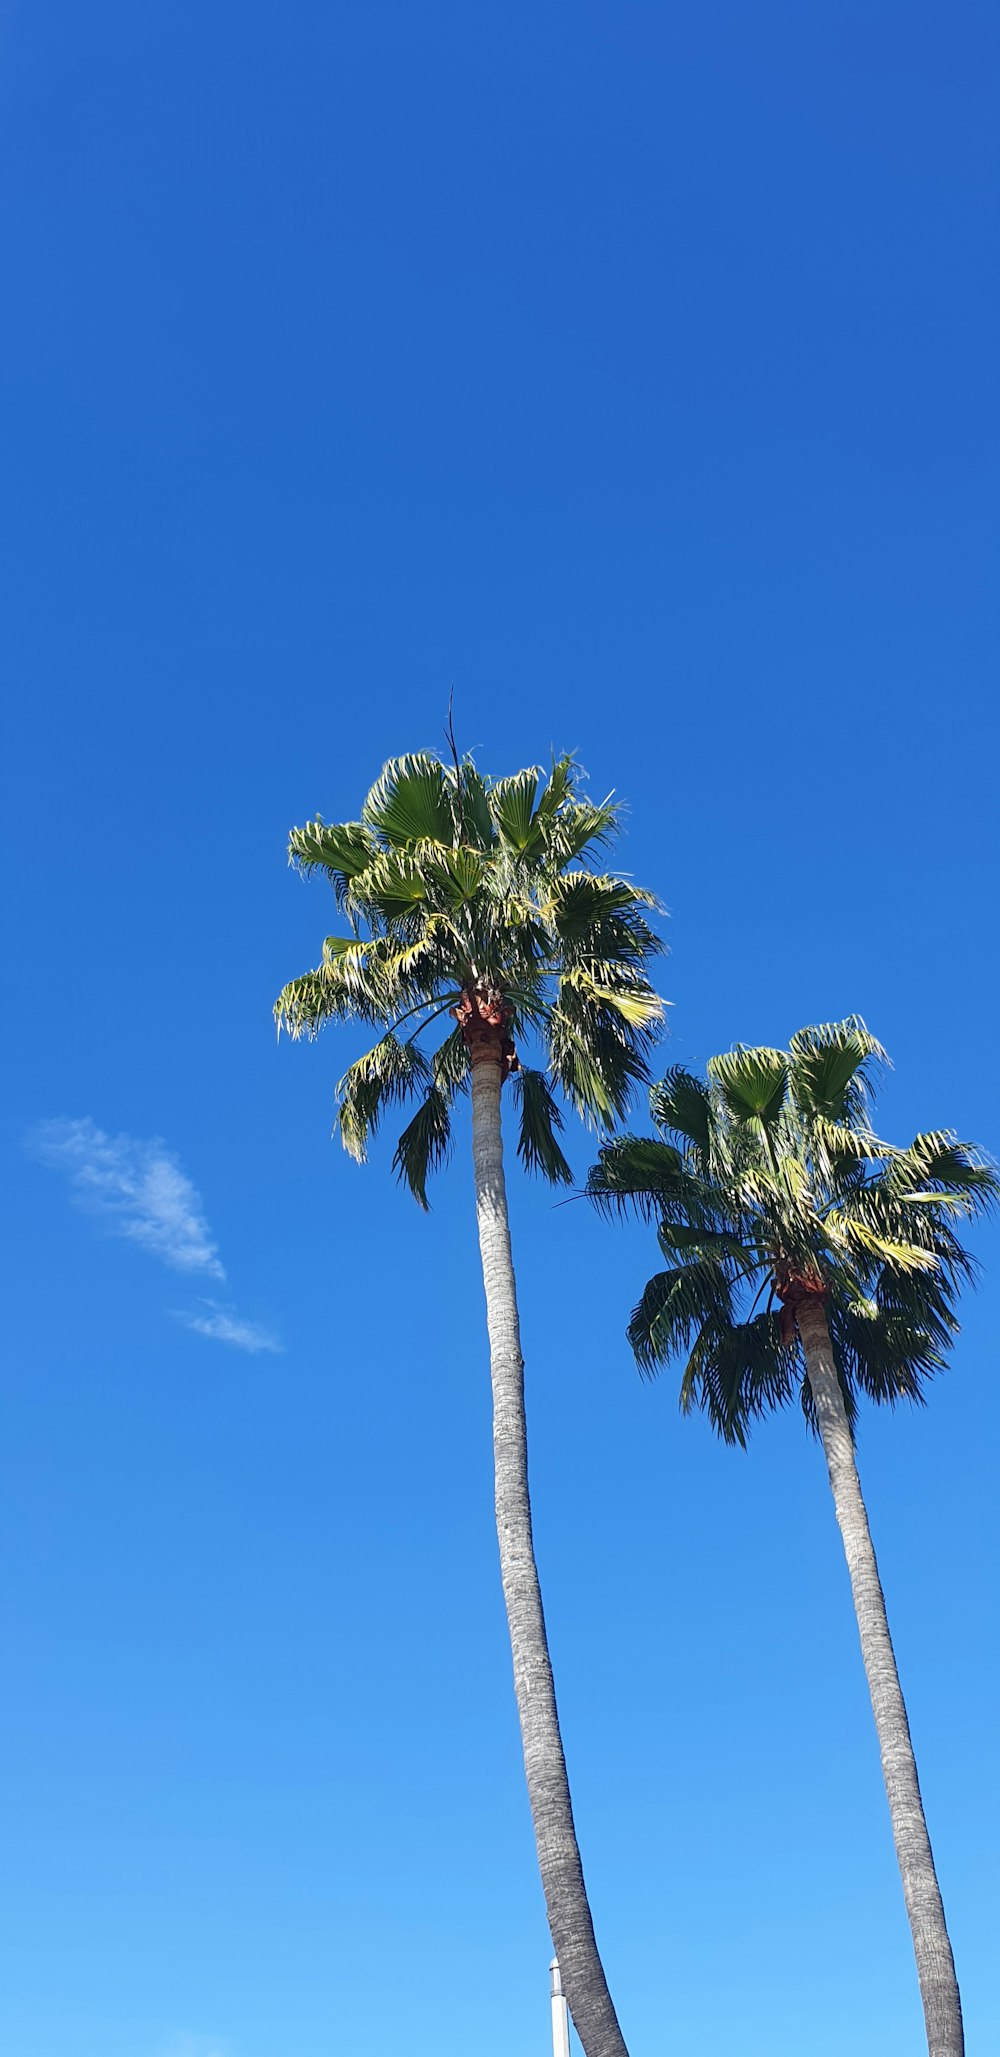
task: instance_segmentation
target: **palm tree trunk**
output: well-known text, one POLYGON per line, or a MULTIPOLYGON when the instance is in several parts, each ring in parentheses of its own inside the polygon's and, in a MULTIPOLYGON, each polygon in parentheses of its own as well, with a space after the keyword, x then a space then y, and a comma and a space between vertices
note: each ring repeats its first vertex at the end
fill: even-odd
POLYGON ((527 1785, 549 1925, 569 2008, 586 2057, 628 2057, 597 1949, 576 1836, 534 1552, 528 1484, 522 1353, 507 1209, 501 1130, 501 1070, 497 1043, 472 1051, 472 1128, 478 1228, 486 1299, 493 1396, 496 1519, 527 1785))
POLYGON ((964 2057, 962 2010, 951 1947, 923 1809, 908 1721, 887 1620, 886 1609, 856 1463, 853 1442, 833 1355, 823 1302, 817 1296, 803 1296, 795 1310, 849 1572, 878 1740, 895 1844, 914 1947, 930 2057, 964 2057))

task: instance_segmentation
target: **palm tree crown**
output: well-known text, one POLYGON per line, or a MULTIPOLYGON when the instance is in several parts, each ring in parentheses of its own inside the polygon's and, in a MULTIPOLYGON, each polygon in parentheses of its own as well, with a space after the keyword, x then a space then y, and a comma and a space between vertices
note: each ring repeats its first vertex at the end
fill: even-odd
POLYGON ((860 1392, 878 1402, 921 1399, 925 1380, 942 1366, 957 1328, 956 1291, 973 1269, 954 1227, 997 1198, 997 1172, 975 1149, 944 1130, 921 1134, 904 1150, 879 1141, 870 1123, 871 1085, 885 1053, 858 1017, 801 1030, 784 1050, 740 1046, 709 1061, 706 1081, 676 1066, 649 1096, 658 1139, 622 1138, 604 1147, 588 1181, 588 1194, 608 1213, 632 1206, 656 1222, 667 1267, 648 1281, 627 1329, 640 1368, 647 1373, 677 1355, 685 1358, 680 1405, 703 1408, 726 1441, 744 1443, 749 1420, 799 1393, 808 1419, 814 1419, 813 1397, 796 1338, 796 1306, 812 1295, 825 1305, 834 1361, 848 1418, 853 1423, 860 1392))
POLYGON ((289 858, 303 873, 326 873, 350 933, 327 937, 319 966, 285 986, 275 1007, 278 1023, 294 1036, 313 1036, 327 1020, 353 1017, 385 1030, 377 1042, 347 1070, 338 1087, 340 1135, 347 1149, 360 1160, 387 1107, 418 1098, 416 1111, 397 1142, 394 1167, 424 1207, 428 1174, 449 1154, 453 1102, 467 1089, 476 1042, 498 1040, 519 1108, 518 1157, 555 1183, 572 1179, 558 1140, 563 1118, 550 1079, 590 1123, 609 1130, 626 1109, 635 1083, 648 1078, 648 1052, 663 1011, 644 968, 661 946, 646 917, 654 897, 620 877, 587 868, 585 859, 612 839, 619 812, 611 800, 594 804, 580 789, 577 767, 567 755, 554 761, 547 777, 537 766, 492 782, 468 760, 449 764, 426 752, 391 759, 369 793, 357 821, 329 825, 318 819, 291 833, 289 858), (442 1017, 454 1022, 429 1055, 420 1038, 442 1017), (545 1068, 525 1066, 519 1053, 532 1038, 545 1068))

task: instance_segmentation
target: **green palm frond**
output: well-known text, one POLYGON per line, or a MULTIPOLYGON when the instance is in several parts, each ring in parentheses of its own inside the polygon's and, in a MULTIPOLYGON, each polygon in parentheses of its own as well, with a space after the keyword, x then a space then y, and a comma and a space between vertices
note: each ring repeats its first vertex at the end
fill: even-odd
POLYGON ((900 1195, 909 1205, 930 1195, 957 1203, 965 1213, 971 1214, 992 1209, 1000 1200, 1000 1176, 995 1165, 972 1145, 959 1140, 952 1131, 934 1131, 917 1136, 907 1149, 895 1153, 885 1173, 884 1184, 887 1191, 900 1195))
POLYGON ((640 1369, 649 1374, 684 1349, 688 1349, 706 1326, 733 1324, 732 1285, 724 1267, 709 1259, 693 1258, 652 1276, 631 1315, 627 1333, 640 1369))
POLYGON ((558 1001, 548 1010, 547 1021, 550 1070, 579 1115, 592 1127, 611 1130, 626 1114, 636 1085, 649 1080, 646 1050, 652 1021, 638 1020, 567 978, 560 980, 558 1001))
POLYGON ((959 1328, 947 1300, 937 1287, 927 1291, 925 1282, 908 1279, 905 1292, 898 1278, 869 1295, 838 1289, 831 1298, 829 1324, 842 1384, 880 1403, 895 1404, 901 1399, 922 1402, 927 1378, 946 1366, 948 1350, 959 1328))
POLYGON ((660 1247, 672 1267, 651 1279, 627 1330, 641 1371, 648 1373, 675 1355, 683 1360, 682 1406, 704 1408, 720 1435, 740 1443, 753 1416, 785 1402, 797 1386, 807 1420, 814 1423, 814 1408, 792 1316, 798 1293, 821 1290, 848 1420, 855 1421, 859 1394, 888 1404, 921 1398, 926 1380, 943 1367, 958 1329, 955 1307, 959 1291, 976 1273, 973 1260, 956 1236, 956 1223, 983 1212, 1000 1200, 1000 1174, 983 1154, 948 1131, 927 1132, 902 1151, 874 1136, 869 1115, 874 1076, 889 1060, 859 1017, 800 1031, 785 1051, 741 1046, 710 1061, 705 1081, 677 1066, 650 1092, 651 1113, 661 1141, 626 1135, 604 1146, 587 1180, 587 1194, 606 1215, 632 1209, 657 1224, 660 1247))
POLYGON ((430 883, 439 891, 446 905, 454 909, 460 909, 473 899, 481 887, 487 871, 488 859, 486 853, 463 845, 456 848, 443 850, 427 863, 427 872, 430 883))
POLYGON ((535 808, 540 774, 538 767, 531 767, 494 783, 489 794, 490 813, 505 842, 521 855, 527 851, 536 834, 535 808))
MULTIPOLYGON (((391 758, 367 795, 358 821, 328 826, 319 818, 292 834, 291 851, 299 869, 326 871, 349 918, 354 934, 328 937, 320 966, 284 988, 276 1008, 279 1026, 294 1036, 312 1036, 329 1020, 356 1018, 383 1029, 399 1048, 417 1048, 441 1015, 469 1005, 501 1010, 506 1037, 514 1039, 526 1073, 519 1086, 522 1162, 563 1184, 570 1174, 558 1140, 560 1094, 593 1125, 610 1131, 648 1078, 649 1052, 661 1026, 662 1006, 649 981, 648 968, 661 946, 650 920, 653 898, 639 887, 587 862, 614 835, 618 810, 611 799, 594 804, 581 789, 581 774, 569 755, 495 781, 483 777, 469 758, 444 762, 431 752, 391 758), (541 1064, 531 1064, 530 1044, 540 1045, 541 1064)), ((425 1098, 402 1142, 397 1168, 423 1200, 427 1173, 446 1151, 448 1105, 468 1080, 468 1053, 457 1030, 434 1057, 430 1078, 416 1081, 425 1098)), ((369 1098, 377 1089, 362 1060, 350 1073, 342 1130, 347 1145, 361 1148, 370 1129, 369 1098)), ((375 1118, 388 1099, 388 1088, 374 1099, 375 1118)))
POLYGON ((597 1161, 588 1172, 586 1194, 608 1218, 634 1209, 647 1221, 655 1219, 668 1192, 673 1193, 684 1174, 683 1159, 674 1147, 651 1139, 623 1136, 601 1147, 597 1161))
POLYGON ((622 969, 609 961, 595 968, 575 965, 563 974, 560 984, 560 1003, 573 993, 596 1016, 601 1013, 619 1016, 631 1028, 644 1032, 660 1021, 662 1014, 662 1003, 644 980, 636 978, 630 967, 622 969))
POLYGON ((379 927, 389 930, 402 918, 414 916, 433 906, 427 867, 409 849, 378 850, 367 868, 352 879, 348 901, 370 919, 374 918, 379 927))
POLYGON ((393 1032, 389 1034, 348 1068, 337 1087, 339 1105, 338 1124, 343 1145, 358 1162, 364 1161, 369 1139, 377 1130, 382 1112, 389 1105, 405 1102, 430 1078, 430 1067, 424 1054, 414 1043, 401 1043, 393 1032))
POLYGON ((324 961, 318 968, 291 981, 283 988, 274 1006, 274 1015, 279 1031, 283 1029, 293 1040, 314 1038, 329 1020, 356 1018, 374 1024, 382 1020, 385 1012, 382 996, 367 974, 367 967, 361 969, 342 960, 336 965, 324 961))
POLYGON ((526 1170, 538 1172, 552 1184, 572 1184, 572 1172, 557 1140, 558 1134, 563 1129, 563 1117, 543 1071, 521 1067, 512 1075, 511 1086, 515 1102, 519 1109, 519 1131, 517 1155, 526 1170))
POLYGON ((423 1209, 428 1210, 426 1187, 428 1176, 447 1161, 451 1147, 451 1097, 440 1085, 434 1084, 430 1088, 410 1123, 400 1136, 393 1160, 393 1166, 401 1182, 406 1184, 423 1209))
POLYGON ((431 1067, 434 1083, 451 1098, 468 1086, 470 1071, 470 1062, 468 1049, 460 1029, 456 1028, 445 1039, 434 1054, 431 1067))
POLYGON ((423 843, 450 845, 454 839, 454 817, 443 765, 431 753, 415 753, 390 760, 370 790, 362 809, 362 820, 389 846, 405 850, 423 843))
POLYGON ((729 1232, 736 1224, 739 1215, 729 1215, 721 1191, 689 1168, 681 1152, 674 1145, 657 1140, 625 1135, 602 1147, 597 1161, 588 1174, 586 1193, 608 1217, 634 1210, 647 1221, 656 1219, 690 1225, 708 1232, 729 1232))
POLYGON ((828 1215, 823 1226, 828 1240, 850 1253, 882 1263, 888 1263, 903 1271, 933 1271, 937 1266, 937 1259, 933 1251, 915 1242, 895 1239, 862 1219, 852 1217, 841 1209, 828 1215))
POLYGON ((789 1078, 788 1058, 785 1053, 767 1048, 738 1047, 711 1059, 707 1068, 710 1079, 717 1088, 729 1117, 733 1122, 748 1129, 763 1142, 766 1154, 774 1155, 767 1150, 784 1110, 789 1078))
POLYGON ((560 809, 558 817, 547 832, 547 845, 553 861, 562 867, 581 858, 590 850, 603 850, 612 843, 617 832, 620 817, 618 806, 610 800, 598 804, 577 800, 569 801, 560 809))
POLYGON ((714 1123, 711 1095, 705 1083, 680 1065, 669 1070, 662 1081, 650 1089, 650 1108, 654 1124, 663 1136, 680 1138, 682 1145, 692 1145, 700 1168, 706 1169, 711 1159, 713 1147, 714 1123))
POLYGON ((820 1025, 797 1032, 790 1041, 792 1091, 798 1105, 807 1119, 819 1119, 837 1126, 863 1127, 875 1070, 888 1064, 886 1052, 859 1017, 853 1016, 842 1022, 820 1025))
POLYGON ((472 847, 488 852, 494 848, 496 841, 496 830, 490 810, 488 782, 478 773, 469 759, 462 767, 461 791, 462 839, 472 847))
MULTIPOLYGON (((619 942, 623 948, 638 930, 644 941, 651 933, 642 921, 638 910, 655 906, 654 896, 619 878, 576 870, 556 875, 546 911, 563 945, 585 943, 591 953, 604 954, 602 940, 605 936, 616 955, 619 942)), ((654 936, 649 947, 655 950, 661 946, 654 936)))
POLYGON ((375 844, 370 831, 361 821, 327 825, 318 817, 301 828, 293 829, 289 839, 289 861, 306 876, 320 870, 331 879, 339 904, 343 905, 353 879, 367 868, 373 857, 375 844))
POLYGON ((574 804, 574 791, 578 769, 571 754, 565 754, 557 758, 553 756, 551 768, 538 798, 535 815, 547 838, 567 817, 569 811, 574 804))
POLYGON ((752 1421, 789 1402, 797 1389, 796 1349, 782 1343, 778 1315, 765 1310, 744 1321, 708 1321, 698 1334, 681 1378, 680 1402, 681 1412, 703 1411, 723 1441, 745 1448, 752 1421))
POLYGON ((743 1277, 750 1278, 761 1263, 760 1252, 726 1231, 678 1223, 663 1218, 658 1225, 658 1239, 664 1255, 670 1258, 698 1259, 722 1264, 730 1278, 743 1277))

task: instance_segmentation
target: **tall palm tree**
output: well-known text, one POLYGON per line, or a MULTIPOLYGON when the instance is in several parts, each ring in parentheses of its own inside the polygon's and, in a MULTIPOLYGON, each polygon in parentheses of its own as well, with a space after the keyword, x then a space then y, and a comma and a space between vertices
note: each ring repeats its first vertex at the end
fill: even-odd
POLYGON ((787 1051, 741 1046, 708 1062, 706 1081, 677 1067, 650 1094, 657 1139, 622 1138, 602 1148, 587 1191, 605 1213, 633 1207, 657 1222, 666 1268, 649 1280, 627 1329, 640 1368, 647 1374, 674 1357, 682 1358, 681 1409, 702 1408, 724 1440, 744 1444, 749 1420, 799 1395, 807 1418, 821 1439, 847 1559, 917 1967, 931 2057, 961 2057, 964 2047, 960 1998, 881 1585, 855 1458, 854 1431, 859 1395, 881 1403, 919 1399, 957 1332, 955 1297, 973 1268, 954 1227, 996 1198, 1000 1185, 995 1168, 949 1132, 922 1133, 904 1150, 877 1139, 869 1122, 872 1076, 885 1054, 859 1018, 798 1032, 787 1051))
POLYGON ((660 946, 646 918, 653 898, 624 879, 588 868, 587 859, 614 835, 617 808, 588 800, 569 757, 491 782, 468 760, 449 764, 422 752, 389 761, 364 802, 359 820, 330 825, 318 819, 291 833, 290 857, 299 870, 329 878, 349 932, 326 938, 319 966, 286 986, 276 1005, 277 1021, 294 1036, 312 1036, 329 1020, 352 1019, 379 1027, 379 1039, 345 1073, 339 1084, 339 1130, 344 1145, 359 1160, 386 1110, 413 1097, 419 1104, 396 1144, 393 1167, 425 1208, 428 1175, 450 1154, 455 1101, 470 1092, 473 1166, 493 1387, 496 1520, 527 1783, 549 1923, 572 2016, 587 2057, 628 2057, 595 1942, 573 1819, 532 1539, 520 1332, 509 1230, 501 1128, 502 1090, 517 1106, 519 1161, 557 1185, 572 1181, 559 1141, 562 1119, 556 1088, 590 1124, 610 1131, 626 1110, 635 1083, 648 1078, 648 1051, 662 1013, 644 968, 660 946), (437 1047, 428 1053, 422 1038, 436 1025, 437 1047), (533 1042, 543 1065, 523 1062, 533 1042))

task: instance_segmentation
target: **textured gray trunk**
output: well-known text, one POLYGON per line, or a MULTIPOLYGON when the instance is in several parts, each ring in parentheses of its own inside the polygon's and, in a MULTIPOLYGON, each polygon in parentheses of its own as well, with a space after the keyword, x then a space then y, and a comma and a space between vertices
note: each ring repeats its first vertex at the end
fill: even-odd
POLYGON ((550 1930, 572 2019, 587 2057, 628 2057, 597 1949, 577 1843, 534 1552, 528 1485, 522 1354, 507 1210, 501 1131, 501 1074, 499 1060, 477 1054, 472 1069, 472 1127, 478 1227, 487 1310, 493 1396, 496 1519, 527 1785, 550 1930))
POLYGON ((930 2057, 965 2057, 962 2013, 953 1957, 923 1809, 911 1738, 887 1620, 885 1604, 855 1459, 854 1447, 833 1356, 823 1302, 806 1297, 797 1307, 797 1320, 847 1561, 879 1745, 895 1844, 914 1947, 930 2057))

